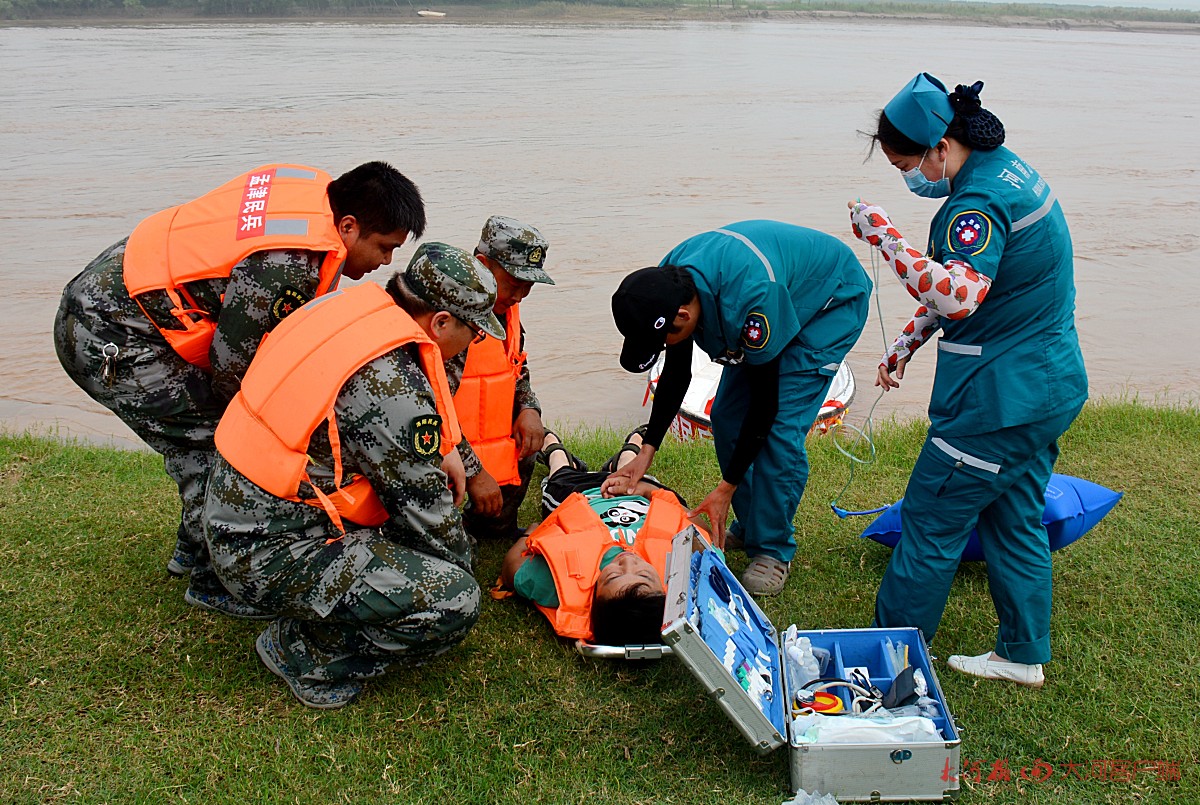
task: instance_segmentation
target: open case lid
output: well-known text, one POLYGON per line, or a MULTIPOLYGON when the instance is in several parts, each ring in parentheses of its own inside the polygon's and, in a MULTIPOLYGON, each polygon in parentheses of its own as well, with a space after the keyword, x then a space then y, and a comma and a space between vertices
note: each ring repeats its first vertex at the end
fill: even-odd
POLYGON ((787 693, 782 675, 777 630, 725 564, 719 551, 714 550, 694 526, 676 534, 668 564, 666 604, 664 614, 663 640, 706 689, 742 733, 763 754, 785 744, 788 728, 787 693))

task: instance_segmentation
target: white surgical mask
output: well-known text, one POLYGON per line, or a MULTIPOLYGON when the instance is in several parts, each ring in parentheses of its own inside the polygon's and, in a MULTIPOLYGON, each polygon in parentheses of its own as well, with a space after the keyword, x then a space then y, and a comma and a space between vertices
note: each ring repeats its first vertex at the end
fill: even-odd
POLYGON ((910 170, 902 172, 902 176, 909 190, 919 196, 927 198, 943 198, 949 195, 951 191, 949 179, 945 177, 946 166, 943 162, 943 174, 941 179, 936 182, 928 179, 920 170, 925 157, 930 152, 926 151, 917 167, 910 170))

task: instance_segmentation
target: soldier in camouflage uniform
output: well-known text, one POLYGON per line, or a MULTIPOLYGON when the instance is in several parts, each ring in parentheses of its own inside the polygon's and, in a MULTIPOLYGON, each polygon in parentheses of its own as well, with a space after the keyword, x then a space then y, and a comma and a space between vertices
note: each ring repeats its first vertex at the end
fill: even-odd
MULTIPOLYGON (((382 674, 395 665, 418 665, 458 643, 478 618, 480 590, 471 573, 471 548, 436 450, 420 452, 415 446, 418 424, 437 412, 431 386, 409 345, 389 351, 358 368, 342 386, 333 405, 344 473, 366 476, 390 517, 380 528, 366 528, 347 521, 344 537, 323 509, 273 496, 238 472, 223 454, 218 454, 208 485, 205 513, 208 542, 216 571, 238 600, 282 615, 259 636, 256 647, 261 660, 307 706, 325 709, 341 707, 360 695, 363 680, 382 674)), ((496 286, 490 274, 465 251, 433 242, 419 247, 406 271, 391 278, 386 291, 437 344, 443 355, 455 355, 484 334, 503 337, 503 328, 491 312, 496 286)), ((325 422, 314 430, 307 448, 309 477, 328 494, 333 493, 333 458, 325 422)), ((302 481, 299 497, 313 498, 312 490, 302 481)), ((246 381, 260 369, 256 361, 246 381)))
MULTIPOLYGON (((190 575, 187 603, 243 618, 264 615, 231 599, 208 566, 202 524, 204 485, 213 460, 215 428, 262 338, 288 312, 314 296, 324 253, 301 250, 277 250, 253 253, 233 267, 228 279, 196 281, 187 286, 191 295, 217 322, 210 350, 211 373, 186 361, 169 345, 153 321, 171 321, 169 298, 161 290, 142 295, 142 307, 128 293, 123 274, 126 238, 105 250, 66 286, 53 328, 57 356, 69 376, 92 398, 111 410, 153 449, 164 456, 166 472, 178 484, 182 510, 175 551, 166 568, 174 576, 190 575)), ((392 252, 410 236, 420 237, 426 224, 423 204, 416 186, 386 163, 372 162, 360 166, 329 183, 328 199, 348 254, 340 273, 354 280, 390 261, 392 252)))
MULTIPOLYGON (((472 451, 466 437, 459 447, 466 472, 470 502, 463 515, 465 528, 473 536, 480 539, 497 538, 508 540, 516 538, 518 511, 525 497, 534 466, 534 459, 545 437, 540 404, 532 388, 527 362, 522 362, 516 385, 512 409, 514 437, 520 457, 518 465, 520 483, 501 487, 472 451)), ((485 223, 474 256, 493 273, 498 288, 494 312, 504 323, 510 310, 527 296, 535 283, 555 284, 543 267, 548 243, 538 230, 511 218, 492 216, 485 223)), ((467 358, 466 350, 445 363, 452 393, 458 391, 467 358)), ((521 326, 519 350, 524 353, 525 329, 521 326)))

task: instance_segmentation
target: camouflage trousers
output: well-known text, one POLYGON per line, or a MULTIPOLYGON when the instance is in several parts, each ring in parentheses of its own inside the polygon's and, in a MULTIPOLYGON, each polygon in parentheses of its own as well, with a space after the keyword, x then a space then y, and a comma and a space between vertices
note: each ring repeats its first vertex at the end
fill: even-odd
POLYGON ((90 397, 113 412, 149 446, 164 457, 165 470, 178 486, 182 512, 177 534, 177 549, 196 556, 192 579, 193 587, 206 592, 220 591, 219 583, 209 567, 203 535, 203 510, 206 480, 215 455, 214 432, 226 405, 212 393, 207 373, 185 361, 159 337, 157 341, 78 310, 69 295, 65 295, 54 322, 54 341, 59 360, 68 375, 90 397))
POLYGON ((474 540, 503 540, 511 543, 517 536, 519 510, 526 496, 528 488, 535 466, 536 453, 518 463, 520 483, 500 487, 503 501, 501 510, 496 516, 488 517, 477 514, 469 504, 463 511, 463 527, 474 540))
POLYGON ((472 575, 455 564, 386 539, 377 529, 351 529, 339 543, 299 536, 293 541, 282 535, 239 549, 216 536, 211 547, 215 567, 231 592, 245 602, 280 615, 283 654, 290 668, 306 680, 339 681, 376 677, 397 666, 419 666, 461 641, 479 617, 481 590, 472 575), (335 596, 327 595, 330 588, 345 590, 335 596))

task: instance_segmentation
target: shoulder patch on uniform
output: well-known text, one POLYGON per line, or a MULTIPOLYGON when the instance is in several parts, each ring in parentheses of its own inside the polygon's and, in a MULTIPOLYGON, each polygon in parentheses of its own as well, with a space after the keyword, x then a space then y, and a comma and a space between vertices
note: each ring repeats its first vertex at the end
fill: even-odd
POLYGON ((993 225, 989 217, 982 212, 973 210, 957 214, 950 222, 947 234, 947 244, 950 251, 970 255, 976 255, 984 251, 989 244, 993 225))
POLYGON ((769 340, 770 328, 768 319, 762 312, 754 311, 746 317, 742 331, 742 343, 749 349, 763 349, 769 340))
POLYGON ((438 453, 440 449, 440 431, 442 419, 440 415, 424 415, 413 419, 411 426, 413 437, 413 446, 416 453, 422 457, 429 457, 438 453))
POLYGON ((293 286, 288 285, 282 287, 273 299, 269 309, 269 317, 272 328, 293 312, 311 300, 311 298, 293 286))

